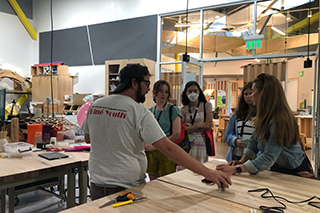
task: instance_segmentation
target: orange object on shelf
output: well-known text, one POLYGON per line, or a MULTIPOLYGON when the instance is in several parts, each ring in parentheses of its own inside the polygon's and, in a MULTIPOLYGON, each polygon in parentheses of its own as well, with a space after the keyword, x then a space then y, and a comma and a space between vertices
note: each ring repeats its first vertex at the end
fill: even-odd
POLYGON ((32 144, 34 144, 34 137, 36 132, 42 132, 43 125, 41 124, 28 124, 27 126, 28 130, 28 134, 27 143, 32 144))

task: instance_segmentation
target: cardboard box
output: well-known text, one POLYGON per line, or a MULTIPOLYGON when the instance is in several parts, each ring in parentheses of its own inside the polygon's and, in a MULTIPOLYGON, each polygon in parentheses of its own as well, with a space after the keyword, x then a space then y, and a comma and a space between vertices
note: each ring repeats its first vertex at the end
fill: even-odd
POLYGON ((42 112, 43 110, 43 102, 30 102, 31 108, 30 106, 31 113, 35 113, 36 112, 36 108, 40 108, 42 112))
MULTIPOLYGON (((48 113, 48 106, 46 103, 45 105, 44 103, 42 112, 44 113, 48 113)), ((58 113, 58 104, 54 104, 54 112, 57 113, 58 113)), ((52 113, 52 104, 49 104, 49 109, 49 113, 52 113)))
POLYGON ((91 95, 89 94, 73 94, 73 105, 83 105, 85 102, 83 100, 84 97, 88 95, 91 95))

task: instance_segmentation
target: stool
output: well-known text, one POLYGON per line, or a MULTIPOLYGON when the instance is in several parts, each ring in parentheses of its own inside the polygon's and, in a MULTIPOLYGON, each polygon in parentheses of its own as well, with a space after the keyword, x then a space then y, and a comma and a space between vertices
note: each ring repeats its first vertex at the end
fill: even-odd
POLYGON ((217 132, 216 126, 214 121, 212 121, 213 126, 212 127, 214 133, 216 134, 217 132))
POLYGON ((219 139, 222 141, 220 142, 225 142, 224 137, 225 131, 226 130, 222 128, 218 128, 217 135, 217 140, 219 139))
POLYGON ((307 147, 306 136, 305 134, 301 133, 300 136, 300 141, 299 141, 301 146, 304 151, 305 151, 307 147))

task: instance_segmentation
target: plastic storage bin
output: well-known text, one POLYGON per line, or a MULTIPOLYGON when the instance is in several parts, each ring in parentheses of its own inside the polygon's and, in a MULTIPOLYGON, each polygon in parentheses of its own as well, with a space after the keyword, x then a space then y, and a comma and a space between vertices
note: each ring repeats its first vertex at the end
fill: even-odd
POLYGON ((29 155, 33 154, 32 153, 32 149, 33 145, 28 143, 22 142, 16 142, 14 143, 10 143, 4 144, 4 148, 6 153, 11 155, 13 157, 21 157, 29 155))

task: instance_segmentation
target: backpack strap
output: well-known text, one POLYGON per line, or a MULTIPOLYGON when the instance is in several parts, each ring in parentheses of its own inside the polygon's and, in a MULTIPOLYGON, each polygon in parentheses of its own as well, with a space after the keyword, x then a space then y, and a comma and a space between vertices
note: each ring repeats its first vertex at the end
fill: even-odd
POLYGON ((203 105, 204 107, 204 123, 206 120, 206 110, 205 106, 207 102, 206 100, 203 105))
POLYGON ((173 105, 170 105, 169 109, 169 113, 170 125, 170 135, 172 135, 172 111, 173 105))

